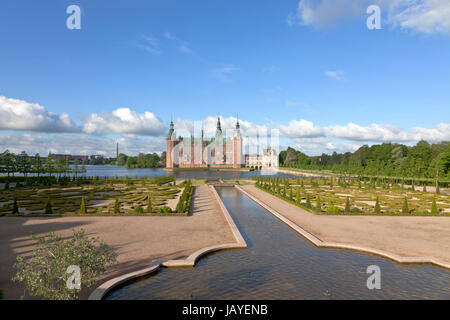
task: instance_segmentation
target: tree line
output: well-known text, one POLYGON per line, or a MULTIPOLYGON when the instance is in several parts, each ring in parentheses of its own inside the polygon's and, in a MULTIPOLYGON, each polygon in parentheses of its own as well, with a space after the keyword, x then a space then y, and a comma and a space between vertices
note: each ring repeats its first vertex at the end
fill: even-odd
POLYGON ((279 158, 280 166, 292 168, 316 170, 328 170, 335 173, 346 174, 353 174, 371 176, 410 177, 417 178, 434 178, 438 177, 450 179, 450 141, 440 142, 442 143, 431 144, 425 141, 420 141, 414 146, 407 146, 402 144, 392 143, 385 143, 371 146, 365 145, 361 147, 356 151, 339 154, 335 152, 331 155, 323 154, 320 156, 309 156, 290 147, 287 150, 280 152, 279 158))
POLYGON ((0 173, 5 174, 9 177, 19 173, 23 175, 25 180, 29 174, 35 174, 38 178, 42 175, 47 175, 51 177, 54 175, 58 178, 65 176, 70 173, 75 175, 86 172, 84 160, 80 163, 78 159, 75 159, 72 167, 70 168, 69 159, 63 159, 59 157, 55 160, 51 157, 50 153, 44 161, 38 153, 31 159, 25 151, 17 155, 9 152, 6 152, 0 156, 0 173))
POLYGON ((165 153, 164 151, 160 157, 157 153, 147 154, 141 153, 136 157, 130 156, 120 153, 116 161, 116 165, 120 166, 124 166, 126 168, 157 168, 162 166, 165 161, 165 153))

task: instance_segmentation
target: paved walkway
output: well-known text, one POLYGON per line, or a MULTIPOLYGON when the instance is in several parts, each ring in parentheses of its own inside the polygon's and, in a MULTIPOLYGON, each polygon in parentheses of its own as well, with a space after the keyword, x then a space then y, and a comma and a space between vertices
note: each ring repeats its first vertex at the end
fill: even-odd
POLYGON ((396 217, 390 216, 336 216, 316 215, 300 208, 276 197, 251 185, 240 186, 246 191, 262 202, 321 240, 328 242, 335 242, 366 247, 389 252, 404 257, 434 257, 450 264, 450 217, 416 217, 400 216, 396 217))
MULTIPOLYGON (((72 235, 72 229, 84 229, 89 236, 97 236, 106 241, 118 254, 118 264, 100 279, 97 285, 111 278, 149 266, 152 262, 183 258, 202 248, 220 244, 235 242, 234 237, 218 204, 208 186, 204 185, 196 187, 193 200, 193 215, 189 217, 146 217, 132 216, 110 217, 66 217, 44 218, 22 218, 4 217, 0 218, 0 288, 4 293, 4 299, 18 299, 23 293, 23 287, 8 280, 14 275, 13 265, 17 255, 29 255, 34 247, 29 238, 30 233, 43 234, 53 231, 66 237, 72 235)), ((86 290, 82 292, 81 298, 87 298, 91 291, 86 290)))

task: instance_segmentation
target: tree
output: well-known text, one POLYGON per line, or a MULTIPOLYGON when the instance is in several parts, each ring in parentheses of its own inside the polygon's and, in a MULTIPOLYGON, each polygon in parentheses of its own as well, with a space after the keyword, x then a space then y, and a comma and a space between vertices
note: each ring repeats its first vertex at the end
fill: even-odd
POLYGON ((433 199, 432 204, 431 213, 434 214, 438 214, 439 212, 438 207, 437 209, 436 199, 433 199))
POLYGON ((311 208, 311 202, 309 193, 307 193, 306 200, 306 206, 307 208, 311 208))
POLYGON ((85 198, 83 197, 81 197, 80 211, 78 212, 81 214, 86 214, 87 212, 85 198))
POLYGON ((90 239, 85 234, 83 230, 77 231, 73 230, 73 238, 63 241, 61 236, 51 233, 41 237, 33 235, 31 237, 37 244, 37 248, 33 250, 31 258, 26 259, 21 256, 17 256, 17 261, 14 266, 18 270, 12 281, 24 283, 26 292, 33 296, 51 300, 70 300, 77 299, 81 289, 92 287, 95 283, 95 278, 106 271, 116 260, 116 255, 106 243, 95 238, 90 239), (73 274, 68 267, 77 266, 81 272, 79 287, 74 282, 69 279, 73 274), (71 289, 68 288, 68 282, 76 286, 71 289))
POLYGON ((296 203, 299 205, 300 203, 301 205, 301 196, 300 189, 297 189, 296 203))
POLYGON ((114 212, 115 214, 119 214, 120 212, 120 205, 119 200, 117 197, 115 200, 114 208, 114 212))
POLYGON ((60 178, 62 173, 63 173, 64 169, 64 165, 62 160, 61 157, 58 157, 56 163, 56 171, 58 174, 58 179, 60 178))
POLYGON ((349 197, 346 198, 345 213, 350 213, 351 211, 351 207, 349 197))
POLYGON ((375 213, 381 213, 381 208, 380 204, 379 197, 376 198, 375 209, 375 213))
POLYGON ((14 197, 13 207, 12 214, 17 214, 19 213, 18 202, 17 204, 17 199, 18 198, 14 197))
POLYGON ((38 152, 35 156, 33 168, 33 170, 37 175, 39 177, 43 170, 42 160, 38 152))
POLYGON ((316 204, 315 211, 317 212, 321 212, 321 203, 320 196, 318 196, 316 200, 316 204))
POLYGON ((147 208, 146 212, 147 210, 147 213, 152 213, 152 202, 150 194, 148 196, 148 201, 147 208))
POLYGON ((408 202, 407 203, 407 199, 405 196, 403 204, 402 213, 409 213, 408 202))
POLYGON ((31 170, 31 163, 29 158, 27 154, 23 151, 20 155, 19 157, 18 168, 19 172, 23 174, 24 178, 25 181, 27 177, 27 175, 31 170))
POLYGON ((9 153, 6 155, 5 162, 5 169, 9 177, 11 173, 14 178, 14 173, 15 173, 17 169, 16 164, 16 159, 14 155, 15 154, 9 153))
POLYGON ((50 197, 48 197, 46 203, 45 210, 45 214, 53 214, 51 203, 50 197))
POLYGON ((48 155, 45 162, 45 171, 47 172, 49 176, 52 176, 53 171, 54 173, 54 168, 53 161, 51 157, 51 154, 48 154, 48 155))

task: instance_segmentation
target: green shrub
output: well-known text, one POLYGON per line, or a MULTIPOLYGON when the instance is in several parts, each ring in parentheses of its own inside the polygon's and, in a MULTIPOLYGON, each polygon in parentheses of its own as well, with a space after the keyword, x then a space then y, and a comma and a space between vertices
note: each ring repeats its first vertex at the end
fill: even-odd
POLYGON ((80 211, 78 212, 81 214, 86 214, 87 212, 85 198, 83 197, 81 197, 80 211))
POLYGON ((321 203, 320 196, 318 196, 316 200, 316 204, 315 211, 317 212, 321 212, 322 208, 321 210, 321 203))
POLYGON ((438 207, 437 209, 436 199, 433 199, 431 211, 432 214, 438 214, 439 212, 438 207))
POLYGON ((22 282, 25 286, 25 291, 31 295, 50 300, 70 300, 77 299, 81 289, 90 288, 95 284, 95 278, 106 271, 116 260, 116 256, 110 247, 102 241, 87 238, 83 230, 79 231, 74 230, 72 239, 64 241, 58 235, 51 233, 41 237, 32 236, 33 240, 37 241, 37 248, 33 250, 33 255, 27 259, 18 255, 16 264, 13 266, 18 270, 12 281, 15 282, 22 282), (82 270, 80 288, 69 289, 67 285, 68 279, 74 274, 67 272, 69 266, 77 266, 82 270))
POLYGON ((146 212, 148 213, 152 213, 152 202, 150 194, 148 196, 148 200, 146 212))
POLYGON ((167 206, 165 206, 158 208, 157 214, 158 213, 172 213, 172 209, 171 208, 167 206))
POLYGON ((117 197, 115 200, 114 208, 114 212, 115 214, 119 214, 120 212, 120 205, 119 200, 117 197))
POLYGON ((405 196, 403 204, 402 213, 409 213, 408 202, 407 203, 407 199, 405 196))
POLYGON ((381 208, 379 198, 378 196, 376 199, 375 209, 375 213, 381 213, 381 208))
POLYGON ((17 214, 19 213, 18 202, 17 204, 17 199, 15 196, 13 204, 12 214, 17 214))
POLYGON ((50 197, 48 197, 45 207, 45 214, 53 214, 51 203, 50 197))
POLYGON ((346 213, 350 213, 351 211, 351 207, 349 197, 347 197, 346 200, 345 211, 346 213))
POLYGON ((134 211, 136 214, 143 214, 144 212, 143 208, 141 206, 137 206, 134 211))
POLYGON ((352 209, 351 212, 354 213, 362 213, 362 211, 358 208, 356 207, 352 209))
POLYGON ((326 212, 330 214, 340 214, 342 212, 340 208, 336 206, 328 206, 326 212))

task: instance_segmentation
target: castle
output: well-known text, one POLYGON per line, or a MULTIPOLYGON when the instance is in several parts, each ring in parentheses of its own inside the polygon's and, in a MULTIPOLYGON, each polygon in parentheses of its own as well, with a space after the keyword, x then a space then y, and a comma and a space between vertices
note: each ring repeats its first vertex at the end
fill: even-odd
POLYGON ((166 168, 207 168, 211 167, 216 168, 240 168, 245 166, 245 161, 243 155, 243 143, 240 128, 239 120, 237 120, 234 132, 233 137, 223 137, 220 119, 219 115, 217 122, 216 133, 214 138, 205 138, 203 130, 201 132, 201 137, 195 137, 192 135, 189 137, 176 137, 173 121, 171 121, 168 135, 166 139, 166 168))

